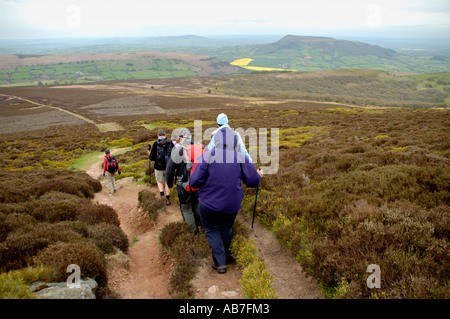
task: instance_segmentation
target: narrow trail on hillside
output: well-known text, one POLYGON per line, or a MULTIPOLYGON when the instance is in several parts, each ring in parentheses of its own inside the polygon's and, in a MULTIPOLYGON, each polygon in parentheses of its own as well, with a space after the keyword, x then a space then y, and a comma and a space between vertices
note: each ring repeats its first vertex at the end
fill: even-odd
POLYGON ((37 106, 37 108, 41 108, 44 107, 57 110, 63 112, 64 112, 80 119, 86 122, 91 124, 95 124, 96 123, 92 120, 87 118, 81 115, 56 106, 48 105, 37 102, 30 99, 16 96, 10 96, 2 94, 0 94, 2 96, 4 96, 8 98, 8 100, 12 99, 16 99, 33 104, 37 106))
MULTIPOLYGON (((249 239, 253 240, 258 249, 258 254, 264 262, 268 271, 270 272, 273 278, 272 286, 276 289, 279 299, 321 299, 322 295, 318 286, 314 279, 303 271, 300 265, 292 254, 286 249, 282 247, 274 235, 256 220, 252 231, 250 231, 249 239)), ((238 214, 238 220, 250 230, 251 228, 251 217, 245 214, 238 214)))
MULTIPOLYGON (((113 207, 118 215, 121 227, 132 244, 128 252, 130 263, 129 268, 119 267, 108 270, 108 284, 111 290, 123 299, 166 299, 170 298, 168 291, 170 278, 172 271, 172 262, 159 243, 158 237, 162 228, 169 223, 181 221, 182 217, 178 206, 174 202, 160 212, 156 223, 152 222, 145 212, 138 207, 138 195, 141 190, 148 189, 159 195, 158 188, 134 183, 131 178, 124 178, 116 181, 117 193, 110 195, 106 186, 106 181, 102 180, 102 190, 95 195, 94 201, 113 207)), ((268 270, 272 275, 274 280, 272 284, 280 299, 313 299, 322 298, 320 291, 313 279, 305 274, 296 260, 286 249, 282 248, 272 233, 255 221, 254 231, 250 232, 250 237, 258 247, 258 254, 264 261, 268 270)), ((194 299, 241 299, 245 298, 240 282, 242 275, 242 268, 235 263, 227 265, 227 274, 219 274, 211 268, 213 258, 208 258, 201 261, 196 275, 191 281, 195 295, 194 299)), ((85 171, 92 177, 97 178, 102 173, 101 164, 103 155, 99 155, 99 161, 85 171)), ((237 219, 250 230, 251 218, 240 211, 237 219)))
MULTIPOLYGON (((119 267, 108 270, 108 287, 123 299, 166 299, 170 298, 168 291, 170 276, 172 272, 172 262, 159 243, 158 237, 162 228, 169 223, 181 221, 182 217, 178 206, 174 202, 160 212, 156 223, 152 222, 145 212, 138 207, 138 195, 141 190, 149 189, 159 196, 158 188, 138 184, 132 181, 132 177, 116 180, 117 192, 113 195, 109 194, 105 180, 101 180, 102 190, 95 195, 94 201, 113 207, 117 213, 120 221, 120 226, 132 244, 128 252, 131 263, 129 268, 119 267)), ((230 266, 226 275, 220 275, 211 268, 211 261, 203 260, 200 264, 196 277, 191 281, 196 299, 217 299, 244 298, 239 281, 241 277, 241 271, 236 263, 230 266)), ((99 155, 98 161, 85 171, 92 177, 97 178, 102 173, 101 164, 103 155, 99 155)))
MULTIPOLYGON (((171 264, 158 242, 159 232, 164 225, 181 220, 181 216, 174 205, 169 206, 159 214, 156 225, 148 217, 138 206, 138 195, 140 191, 149 187, 144 185, 140 185, 132 181, 132 177, 115 181, 117 192, 111 196, 106 186, 106 181, 102 180, 102 190, 96 194, 94 201, 113 207, 117 213, 120 221, 120 226, 132 244, 128 252, 129 257, 131 262, 128 269, 121 267, 109 269, 108 278, 108 286, 123 299, 169 299, 168 290, 169 280, 171 272, 171 264)), ((94 164, 87 172, 90 176, 97 178, 102 172, 99 163, 104 155, 100 155, 98 163, 94 164)))
POLYGON ((7 98, 7 100, 17 99, 37 106, 29 109, 44 108, 48 108, 63 112, 82 120, 88 123, 96 126, 98 130, 102 132, 124 130, 118 123, 112 122, 102 123, 101 121, 98 123, 86 117, 74 112, 65 109, 57 106, 49 105, 34 101, 34 100, 17 96, 13 96, 2 94, 0 96, 3 96, 7 98))

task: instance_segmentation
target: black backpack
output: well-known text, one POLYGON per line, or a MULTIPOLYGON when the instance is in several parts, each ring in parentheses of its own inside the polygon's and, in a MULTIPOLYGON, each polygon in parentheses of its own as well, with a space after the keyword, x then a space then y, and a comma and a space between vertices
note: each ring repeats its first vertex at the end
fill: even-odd
POLYGON ((165 167, 169 160, 170 155, 173 148, 173 144, 172 141, 166 138, 162 138, 158 140, 157 145, 157 161, 156 159, 157 164, 161 167, 165 167))
POLYGON ((112 174, 116 173, 118 169, 118 165, 117 160, 116 160, 114 155, 110 156, 106 156, 107 160, 107 166, 106 170, 110 173, 112 174))

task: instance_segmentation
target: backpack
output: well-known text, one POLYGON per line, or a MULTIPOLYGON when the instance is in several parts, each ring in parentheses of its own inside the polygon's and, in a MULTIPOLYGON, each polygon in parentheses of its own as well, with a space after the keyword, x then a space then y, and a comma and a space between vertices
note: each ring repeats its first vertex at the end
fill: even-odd
POLYGON ((164 138, 159 139, 157 142, 157 159, 156 161, 159 166, 165 168, 167 163, 168 163, 170 155, 174 145, 173 145, 172 141, 164 137, 164 138))
POLYGON ((198 163, 197 159, 200 155, 204 153, 205 149, 204 145, 202 144, 201 144, 194 143, 187 146, 182 146, 183 156, 185 160, 185 166, 187 173, 188 179, 187 177, 187 182, 181 183, 180 183, 183 188, 187 191, 189 192, 194 191, 198 191, 198 189, 191 188, 189 184, 189 178, 192 174, 194 171, 198 163))
POLYGON ((117 160, 116 160, 114 155, 110 156, 106 156, 107 160, 107 166, 106 170, 110 173, 112 174, 116 173, 118 169, 118 165, 117 160))

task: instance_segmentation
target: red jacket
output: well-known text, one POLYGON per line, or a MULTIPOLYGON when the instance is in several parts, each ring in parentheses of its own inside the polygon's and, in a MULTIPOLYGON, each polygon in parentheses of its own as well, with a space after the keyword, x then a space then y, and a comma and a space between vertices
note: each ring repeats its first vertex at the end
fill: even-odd
MULTIPOLYGON (((108 157, 110 157, 110 155, 106 155, 104 158, 103 167, 103 176, 105 173, 107 168, 108 162, 108 157)), ((120 168, 118 162, 117 163, 118 171, 120 171, 120 168)))

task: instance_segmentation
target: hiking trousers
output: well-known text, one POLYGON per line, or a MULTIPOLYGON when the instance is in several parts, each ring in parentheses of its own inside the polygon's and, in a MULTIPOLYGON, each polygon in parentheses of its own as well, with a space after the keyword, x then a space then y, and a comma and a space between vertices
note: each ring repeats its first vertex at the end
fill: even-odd
POLYGON ((180 204, 180 208, 182 215, 184 221, 189 224, 190 231, 194 233, 198 233, 199 231, 198 227, 202 225, 199 213, 199 203, 198 199, 194 196, 191 197, 194 197, 187 202, 186 203, 180 204))
POLYGON ((227 257, 229 254, 229 249, 231 242, 232 229, 237 213, 228 213, 218 212, 210 209, 200 203, 199 210, 203 228, 205 229, 205 233, 212 250, 212 257, 216 267, 227 265, 227 257))
POLYGON ((116 192, 115 179, 115 174, 111 173, 107 171, 106 170, 105 174, 107 182, 107 187, 109 191, 110 194, 114 194, 115 190, 116 192))

